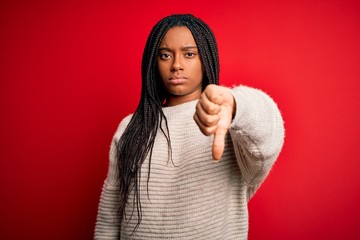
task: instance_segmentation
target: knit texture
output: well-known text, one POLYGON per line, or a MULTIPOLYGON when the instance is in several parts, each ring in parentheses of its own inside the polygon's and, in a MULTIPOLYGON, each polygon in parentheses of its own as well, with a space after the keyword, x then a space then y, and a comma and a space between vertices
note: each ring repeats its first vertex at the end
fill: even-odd
POLYGON ((110 149, 110 161, 108 174, 102 189, 95 231, 95 239, 226 239, 247 239, 248 233, 248 212, 247 203, 267 176, 282 148, 284 137, 283 121, 276 105, 269 96, 258 90, 243 86, 231 89, 236 102, 236 114, 232 122, 225 140, 225 150, 220 162, 214 162, 212 158, 212 147, 213 137, 203 135, 193 119, 197 100, 176 106, 163 108, 164 113, 167 118, 170 134, 173 160, 169 159, 167 142, 163 134, 159 131, 154 145, 149 181, 147 186, 149 162, 147 158, 141 167, 141 188, 142 220, 137 230, 133 232, 138 220, 136 208, 133 204, 134 196, 130 192, 128 203, 126 207, 126 217, 121 224, 115 210, 118 197, 117 143, 130 119, 131 115, 123 120, 115 134, 110 149))

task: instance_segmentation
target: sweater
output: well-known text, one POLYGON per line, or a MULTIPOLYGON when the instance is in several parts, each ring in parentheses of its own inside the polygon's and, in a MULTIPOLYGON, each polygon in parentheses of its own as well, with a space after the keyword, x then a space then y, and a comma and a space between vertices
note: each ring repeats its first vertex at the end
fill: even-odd
POLYGON ((231 89, 236 103, 236 112, 225 138, 225 147, 223 155, 219 162, 213 161, 212 154, 213 136, 206 136, 201 133, 193 118, 197 101, 193 101, 170 107, 164 107, 163 111, 167 119, 171 143, 172 157, 169 161, 169 151, 167 141, 163 134, 159 131, 156 136, 151 162, 149 182, 148 178, 149 161, 147 157, 141 167, 140 194, 142 213, 142 220, 138 228, 134 231, 138 221, 137 213, 133 193, 129 194, 128 202, 125 209, 126 217, 120 222, 115 210, 119 193, 117 161, 117 144, 131 118, 131 114, 122 120, 114 136, 110 149, 110 160, 108 173, 102 189, 94 235, 95 239, 207 239, 221 239, 225 240, 236 239, 247 239, 248 233, 248 208, 247 203, 267 176, 279 154, 284 140, 284 126, 280 112, 272 99, 262 91, 244 86, 231 89))

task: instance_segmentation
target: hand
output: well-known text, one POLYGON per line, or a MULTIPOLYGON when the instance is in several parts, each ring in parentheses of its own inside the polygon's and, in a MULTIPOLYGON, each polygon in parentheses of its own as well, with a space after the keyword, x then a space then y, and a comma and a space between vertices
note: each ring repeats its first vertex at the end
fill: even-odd
POLYGON ((224 87, 218 86, 213 84, 209 84, 205 89, 201 95, 199 100, 196 106, 196 111, 194 115, 194 119, 203 134, 208 136, 214 134, 214 138, 212 150, 212 155, 214 160, 220 160, 223 154, 224 150, 225 140, 225 136, 230 125, 236 110, 236 104, 233 96, 229 89, 224 87))

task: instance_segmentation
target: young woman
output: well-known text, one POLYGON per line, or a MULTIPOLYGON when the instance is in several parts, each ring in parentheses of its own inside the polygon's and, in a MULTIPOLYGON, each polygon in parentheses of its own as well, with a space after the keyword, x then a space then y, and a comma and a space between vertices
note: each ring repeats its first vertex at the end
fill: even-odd
POLYGON ((189 14, 167 16, 155 25, 148 38, 142 60, 142 90, 140 102, 134 114, 127 117, 121 122, 115 134, 111 145, 109 171, 103 187, 95 230, 95 239, 247 239, 248 229, 248 216, 247 203, 267 176, 283 145, 284 131, 282 118, 276 105, 269 96, 258 90, 243 86, 230 89, 218 85, 219 69, 217 44, 213 33, 203 21, 189 14))

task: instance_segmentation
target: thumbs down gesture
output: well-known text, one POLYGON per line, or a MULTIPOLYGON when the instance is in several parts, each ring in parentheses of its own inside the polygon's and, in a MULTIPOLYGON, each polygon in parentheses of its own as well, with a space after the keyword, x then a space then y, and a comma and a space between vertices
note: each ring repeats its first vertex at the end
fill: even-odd
POLYGON ((209 84, 205 89, 201 95, 199 100, 196 106, 196 111, 194 115, 194 119, 202 133, 207 136, 214 135, 212 150, 212 155, 214 160, 220 160, 223 154, 225 145, 225 136, 227 132, 232 120, 235 115, 236 108, 236 104, 234 98, 232 94, 228 88, 212 84, 209 84))

